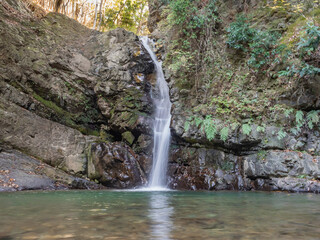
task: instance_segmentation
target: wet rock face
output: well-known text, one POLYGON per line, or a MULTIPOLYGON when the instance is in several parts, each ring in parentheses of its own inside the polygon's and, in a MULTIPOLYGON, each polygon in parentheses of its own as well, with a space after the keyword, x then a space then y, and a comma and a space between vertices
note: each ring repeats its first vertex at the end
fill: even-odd
POLYGON ((292 151, 268 150, 245 156, 238 156, 218 150, 203 148, 197 148, 179 146, 171 150, 168 172, 169 178, 169 186, 175 189, 184 189, 197 190, 201 189, 208 190, 256 190, 277 191, 310 192, 320 192, 320 171, 319 164, 320 158, 309 154, 292 151))
MULTIPOLYGON (((281 128, 274 126, 266 126, 263 133, 257 131, 257 126, 253 124, 251 133, 248 135, 242 134, 240 127, 229 133, 227 141, 222 141, 217 133, 213 140, 209 141, 203 129, 195 124, 191 124, 187 130, 184 126, 187 118, 181 109, 177 107, 173 109, 172 123, 171 127, 173 138, 173 142, 177 145, 177 150, 172 151, 170 156, 172 164, 169 169, 171 185, 189 189, 243 189, 274 190, 312 192, 319 192, 319 154, 320 150, 319 145, 319 132, 316 130, 311 131, 309 130, 299 136, 289 133, 281 140, 275 133, 279 132, 281 128), (214 149, 220 149, 224 156, 234 155, 237 159, 242 159, 241 162, 235 161, 235 170, 227 172, 223 171, 221 164, 228 164, 229 160, 224 157, 213 154, 214 149), (204 159, 208 159, 199 154, 200 148, 211 154, 213 159, 203 166, 199 165, 204 159), (197 149, 194 153, 186 154, 185 152, 192 152, 192 149, 197 149), (224 179, 228 184, 220 184, 222 179, 224 179), (215 161, 220 162, 220 170, 215 161), (210 179, 211 185, 204 179, 210 179), (220 180, 218 180, 217 175, 221 175, 220 180)), ((222 124, 220 119, 215 119, 217 125, 222 124)))
POLYGON ((169 186, 175 189, 210 190, 244 190, 245 187, 243 178, 241 174, 242 164, 242 158, 231 154, 227 154, 219 150, 200 148, 178 147, 171 150, 168 172, 169 178, 169 186))
POLYGON ((138 160, 139 156, 134 153, 132 149, 123 143, 102 143, 98 144, 93 144, 91 147, 91 152, 89 161, 88 166, 88 174, 89 178, 98 180, 100 182, 104 185, 109 187, 122 189, 125 188, 131 188, 141 186, 146 183, 146 177, 144 172, 138 160))

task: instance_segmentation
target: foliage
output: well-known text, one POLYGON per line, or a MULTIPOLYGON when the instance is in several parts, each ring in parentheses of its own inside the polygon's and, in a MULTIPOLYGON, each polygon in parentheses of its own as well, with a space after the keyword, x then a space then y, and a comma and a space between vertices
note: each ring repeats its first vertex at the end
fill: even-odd
POLYGON ((227 44, 231 47, 235 49, 239 49, 245 51, 247 51, 248 47, 248 44, 253 41, 252 40, 256 34, 256 30, 250 27, 250 25, 247 21, 247 19, 244 15, 241 15, 237 16, 236 21, 232 22, 228 28, 227 27, 228 37, 227 44))
MULTIPOLYGON (((261 133, 266 133, 266 127, 264 123, 280 127, 273 133, 280 141, 291 132, 298 134, 303 130, 313 129, 318 126, 311 120, 311 114, 290 108, 284 104, 278 104, 281 100, 279 96, 286 97, 295 90, 298 97, 303 91, 295 87, 304 84, 298 79, 314 77, 320 72, 319 67, 312 58, 319 53, 317 21, 310 22, 308 26, 296 28, 294 32, 297 36, 290 47, 283 44, 290 44, 289 40, 279 42, 279 32, 285 36, 288 31, 285 24, 290 24, 300 17, 296 13, 290 20, 284 19, 285 13, 281 11, 277 12, 280 8, 273 8, 276 10, 258 10, 264 13, 274 13, 278 16, 268 15, 269 19, 257 20, 261 13, 255 10, 249 9, 249 14, 238 16, 235 21, 228 26, 226 37, 222 29, 223 25, 219 23, 219 12, 223 11, 220 2, 214 12, 216 19, 211 25, 211 34, 206 34, 207 25, 203 24, 206 20, 203 16, 195 17, 207 7, 196 1, 179 0, 169 2, 169 6, 170 32, 176 38, 167 40, 169 46, 168 65, 172 71, 176 87, 192 89, 186 93, 191 93, 192 99, 183 96, 183 100, 191 104, 190 108, 201 106, 201 110, 195 110, 194 115, 212 114, 215 118, 224 120, 223 125, 218 126, 213 122, 215 128, 214 135, 218 134, 220 139, 227 141, 230 131, 234 131, 240 126, 241 132, 245 135, 251 135, 253 121, 257 127, 256 132, 261 133), (229 47, 238 50, 234 55, 226 54, 225 42, 229 47), (247 64, 233 64, 245 55, 247 64), (195 88, 199 92, 192 92, 195 88), (280 68, 278 76, 276 74, 280 68)), ((205 130, 203 117, 194 117, 191 123, 205 130)), ((281 0, 284 10, 287 5, 281 0)), ((290 9, 299 9, 291 4, 290 9)), ((271 0, 266 4, 272 4, 271 0)), ((276 6, 280 1, 272 5, 276 6)))
POLYGON ((310 111, 307 115, 308 127, 311 129, 313 129, 314 125, 315 124, 319 123, 320 117, 319 119, 319 114, 320 110, 316 111, 317 110, 312 110, 314 111, 310 111))
POLYGON ((305 54, 310 55, 319 47, 320 41, 320 28, 313 23, 315 22, 309 21, 303 29, 305 34, 304 35, 300 40, 298 44, 297 45, 299 51, 302 56, 305 54))
POLYGON ((258 69, 266 65, 266 64, 270 64, 275 55, 279 53, 283 47, 283 46, 276 47, 280 35, 269 31, 263 31, 249 26, 248 19, 243 15, 239 15, 234 22, 233 21, 227 29, 228 34, 228 38, 227 42, 228 46, 232 48, 241 50, 247 53, 249 57, 248 61, 248 65, 254 68, 258 69))
POLYGON ((189 129, 191 124, 190 121, 185 121, 184 127, 184 131, 187 132, 188 132, 189 129))
MULTIPOLYGON (((316 52, 320 45, 320 28, 312 21, 308 21, 302 28, 302 33, 299 42, 294 46, 298 50, 297 57, 299 61, 286 61, 289 66, 284 70, 279 71, 278 76, 284 76, 290 78, 295 76, 299 79, 304 78, 316 77, 314 76, 320 73, 320 69, 318 65, 316 60, 314 64, 310 59, 308 63, 306 62, 306 58, 310 58, 312 59, 312 55, 316 52)), ((296 57, 295 54, 290 51, 288 52, 289 58, 293 59, 296 57)))
POLYGON ((213 140, 217 132, 217 129, 211 115, 207 115, 203 122, 203 127, 206 134, 207 138, 209 141, 213 140))
POLYGON ((251 67, 259 69, 260 68, 266 65, 271 63, 275 55, 280 53, 281 50, 283 46, 276 47, 277 42, 280 36, 281 35, 267 31, 265 31, 257 30, 253 38, 251 43, 249 44, 250 52, 250 57, 248 61, 248 63, 251 67))
POLYGON ((246 135, 250 135, 250 134, 252 130, 252 129, 251 125, 247 124, 243 124, 242 127, 242 133, 246 135))
POLYGON ((201 123, 202 124, 203 123, 203 119, 198 117, 195 117, 194 121, 195 119, 195 123, 196 127, 199 127, 201 123))
POLYGON ((209 0, 205 1, 201 0, 169 0, 168 8, 168 12, 166 24, 168 29, 172 30, 172 34, 168 36, 169 47, 168 48, 168 54, 165 63, 174 74, 177 80, 179 88, 186 89, 191 89, 199 86, 200 73, 207 73, 207 71, 203 71, 212 63, 213 58, 210 54, 210 49, 212 46, 212 37, 214 34, 216 24, 219 20, 217 13, 216 0, 209 0))
POLYGON ((306 63, 303 63, 299 71, 299 76, 302 77, 309 76, 313 77, 318 74, 320 73, 320 68, 310 65, 306 63))
POLYGON ((295 116, 296 122, 297 125, 300 126, 301 126, 303 122, 304 114, 302 111, 297 111, 295 116))
POLYGON ((261 132, 264 133, 265 131, 265 127, 261 126, 258 126, 257 128, 257 132, 261 132))
POLYGON ((284 129, 280 129, 277 134, 278 141, 279 140, 281 140, 287 136, 287 133, 282 130, 284 129))
POLYGON ((257 156, 259 160, 265 160, 265 159, 267 155, 267 151, 263 150, 262 150, 258 152, 257 156))
POLYGON ((118 0, 114 1, 114 5, 106 8, 103 21, 102 22, 102 26, 107 30, 114 29, 120 27, 138 34, 141 34, 141 32, 146 31, 146 24, 148 14, 147 7, 147 0, 118 0))
POLYGON ((60 12, 72 18, 89 27, 104 31, 113 29, 119 27, 125 28, 127 30, 135 32, 137 34, 147 33, 147 26, 146 26, 148 14, 148 0, 99 0, 95 1, 81 0, 31 0, 47 11, 53 11, 60 12))
POLYGON ((220 139, 225 142, 227 140, 229 133, 229 128, 226 126, 225 126, 221 129, 220 134, 220 139))
POLYGON ((285 117, 289 117, 290 115, 294 110, 295 109, 290 108, 292 109, 286 109, 284 113, 285 117))
POLYGON ((196 38, 196 30, 201 31, 206 25, 213 21, 217 21, 216 10, 216 0, 211 0, 204 3, 199 0, 171 0, 170 3, 170 9, 171 11, 168 19, 171 24, 174 25, 180 26, 183 33, 188 37, 196 38), (199 7, 201 8, 199 11, 199 7))

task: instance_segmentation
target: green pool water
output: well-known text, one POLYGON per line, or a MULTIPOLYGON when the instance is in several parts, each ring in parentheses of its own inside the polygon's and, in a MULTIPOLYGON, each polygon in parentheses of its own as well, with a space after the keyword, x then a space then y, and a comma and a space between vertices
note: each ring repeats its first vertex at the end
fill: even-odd
POLYGON ((177 191, 165 192, 86 191, 70 191, 66 192, 34 192, 0 193, 0 239, 140 239, 196 239, 320 239, 320 195, 310 194, 269 193, 257 192, 181 192, 177 191))

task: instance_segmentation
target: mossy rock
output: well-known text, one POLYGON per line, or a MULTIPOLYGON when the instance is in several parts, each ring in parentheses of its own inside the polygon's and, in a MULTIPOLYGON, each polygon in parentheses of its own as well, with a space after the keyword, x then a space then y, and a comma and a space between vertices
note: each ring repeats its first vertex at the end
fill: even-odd
POLYGON ((125 142, 126 142, 131 146, 133 143, 135 139, 134 135, 129 131, 122 133, 122 137, 125 142))
POLYGON ((311 18, 315 22, 320 22, 320 8, 316 8, 316 9, 312 11, 305 16, 300 16, 295 22, 288 26, 288 29, 281 39, 281 43, 286 45, 291 49, 295 47, 303 33, 302 29, 307 23, 311 18))

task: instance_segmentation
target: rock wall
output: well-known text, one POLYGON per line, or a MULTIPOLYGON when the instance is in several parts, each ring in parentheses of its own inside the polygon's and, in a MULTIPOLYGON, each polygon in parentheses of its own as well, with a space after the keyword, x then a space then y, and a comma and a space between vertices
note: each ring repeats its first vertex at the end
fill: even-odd
MULTIPOLYGON (((211 115, 216 126, 223 126, 228 117, 223 118, 211 114, 215 108, 214 104, 209 102, 211 98, 203 98, 191 90, 180 87, 177 77, 172 70, 166 68, 166 77, 169 84, 172 103, 172 121, 171 125, 172 141, 168 172, 169 176, 169 185, 174 189, 237 190, 275 190, 309 192, 320 192, 320 165, 319 161, 320 145, 319 146, 320 136, 319 128, 308 129, 304 128, 300 134, 296 135, 288 131, 284 137, 280 137, 276 134, 284 128, 278 122, 276 126, 272 121, 274 116, 265 116, 264 130, 260 132, 257 124, 251 124, 250 134, 244 134, 240 124, 230 131, 226 140, 221 140, 218 131, 213 139, 208 140, 202 125, 189 121, 190 117, 204 119, 207 115, 211 115)), ((218 7, 224 6, 224 11, 218 13, 221 21, 215 41, 219 42, 219 49, 227 48, 223 53, 230 56, 225 57, 225 64, 232 68, 240 69, 239 64, 240 58, 236 62, 228 61, 232 54, 238 54, 228 51, 227 46, 220 40, 225 38, 225 29, 237 13, 250 12, 254 15, 257 11, 262 11, 258 1, 218 1, 218 7)), ((159 40, 159 51, 165 58, 170 51, 171 43, 168 34, 173 31, 173 38, 175 33, 174 29, 168 29, 165 15, 168 10, 164 1, 150 0, 149 3, 151 11, 149 22, 149 29, 153 37, 159 40), (167 27, 161 29, 161 25, 167 27)), ((303 96, 286 93, 279 97, 279 101, 271 104, 285 103, 300 110, 309 109, 318 109, 317 97, 319 92, 315 94, 306 89, 303 96), (282 96, 288 96, 287 100, 282 96)), ((278 25, 289 24, 292 19, 288 22, 283 22, 283 15, 275 11, 272 15, 268 15, 264 28, 274 20, 278 25)), ((216 87, 230 81, 224 72, 216 87)), ((280 120, 281 124, 287 125, 289 120, 283 116, 280 120)), ((273 82, 269 79, 258 79, 256 85, 263 81, 273 82)), ((257 90, 250 86, 247 91, 256 91, 257 97, 257 90)), ((273 94, 280 94, 280 90, 274 89, 273 94)), ((222 53, 215 49, 217 57, 222 53)), ((241 71, 232 73, 238 75, 243 74, 241 71)), ((198 90, 202 92, 201 85, 198 90)), ((271 89, 275 86, 267 86, 271 89)), ((214 92, 214 88, 208 91, 214 92)), ((213 94, 212 99, 217 96, 213 94)))
MULTIPOLYGON (((51 166, 59 173, 67 175, 69 179, 77 177, 101 183, 109 187, 125 188, 142 185, 150 169, 150 153, 152 145, 151 129, 153 108, 150 93, 153 80, 153 62, 135 34, 119 29, 104 33, 93 31, 85 27, 61 14, 54 13, 38 18, 20 1, 1 1, 0 6, 0 128, 0 146, 3 151, 1 171, 6 171, 9 178, 16 178, 17 182, 21 181, 13 168, 9 163, 13 157, 27 163, 33 168, 37 167, 31 157, 51 166), (106 172, 114 179, 109 182, 106 172)), ((11 187, 12 190, 43 188, 53 188, 58 180, 49 176, 44 184, 32 184, 32 178, 26 178, 26 187, 11 187)), ((67 187, 74 187, 71 180, 64 181, 67 187)), ((85 187, 91 184, 78 184, 78 187, 85 187)), ((6 184, 0 181, 0 185, 6 184)))

